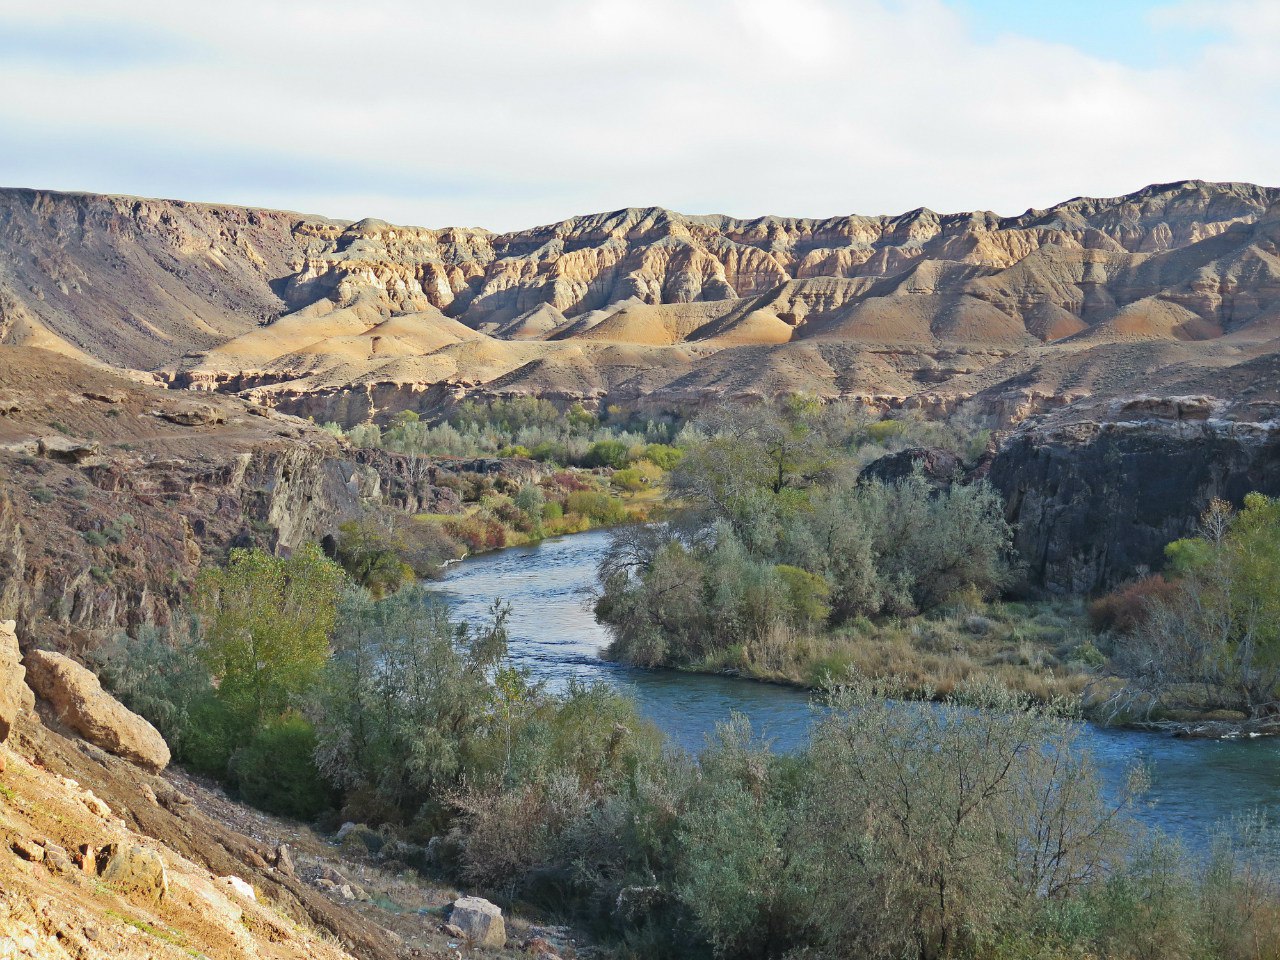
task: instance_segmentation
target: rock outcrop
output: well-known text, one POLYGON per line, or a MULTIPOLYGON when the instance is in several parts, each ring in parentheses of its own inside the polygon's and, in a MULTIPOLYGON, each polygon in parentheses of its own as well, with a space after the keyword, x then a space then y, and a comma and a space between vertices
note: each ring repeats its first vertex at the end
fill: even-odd
POLYGON ((98 637, 145 623, 165 624, 188 591, 202 560, 222 557, 229 547, 255 545, 285 553, 303 543, 333 535, 341 523, 372 510, 451 514, 461 509, 458 493, 443 484, 450 470, 431 460, 348 447, 312 424, 222 396, 209 396, 204 404, 217 412, 185 424, 152 415, 155 410, 191 408, 160 388, 38 349, 0 347, 0 381, 21 403, 21 411, 0 419, 0 617, 16 619, 23 642, 40 640, 57 649, 80 650, 98 637), (33 441, 46 434, 53 421, 95 434, 96 455, 80 461, 39 456, 33 441))
MULTIPOLYGON (((8 738, 13 727, 23 713, 30 712, 34 707, 34 699, 30 689, 25 681, 26 671, 21 661, 21 654, 13 620, 2 620, 0 624, 0 746, 8 738)), ((0 771, 3 771, 3 759, 0 753, 0 771)))
POLYGON ((495 948, 504 947, 506 940, 506 931, 501 909, 489 901, 476 896, 466 896, 453 901, 449 922, 458 928, 469 943, 475 946, 495 948))
POLYGON ((100 748, 128 760, 151 772, 162 771, 170 759, 170 751, 161 734, 146 720, 130 711, 103 690, 98 679, 93 673, 69 658, 49 651, 35 650, 27 654, 26 661, 29 685, 50 707, 57 720, 100 748))
POLYGON ((1089 593, 1108 588, 1145 570, 1161 569, 1165 544, 1194 532, 1201 513, 1215 496, 1239 505, 1250 490, 1280 496, 1280 404, 1231 404, 1199 398, 1146 398, 1068 409, 1042 423, 1030 424, 1013 434, 990 461, 987 476, 1006 499, 1008 516, 1015 526, 1014 543, 1030 583, 1058 593, 1089 593))

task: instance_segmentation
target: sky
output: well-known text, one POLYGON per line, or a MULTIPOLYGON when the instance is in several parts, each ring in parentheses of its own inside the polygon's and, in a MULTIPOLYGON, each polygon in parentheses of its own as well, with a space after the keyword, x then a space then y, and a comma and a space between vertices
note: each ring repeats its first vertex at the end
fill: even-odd
POLYGON ((1280 184, 1280 0, 515 0, 220 0, 208 4, 161 0, 0 0, 0 185, 129 194, 291 209, 348 219, 370 216, 401 223, 516 229, 625 206, 659 205, 689 213, 810 216, 989 209, 1009 216, 1081 195, 1114 196, 1154 183, 1194 178, 1280 184))

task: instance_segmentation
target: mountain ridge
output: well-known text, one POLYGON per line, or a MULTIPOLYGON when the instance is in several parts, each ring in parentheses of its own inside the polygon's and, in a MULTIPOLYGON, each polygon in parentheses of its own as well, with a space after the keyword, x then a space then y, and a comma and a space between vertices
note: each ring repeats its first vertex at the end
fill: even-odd
MULTIPOLYGON (((965 379, 1017 355, 1047 349, 1086 382, 1090 364, 1072 359, 1118 343, 1139 343, 1152 365, 1172 346, 1182 362, 1212 367, 1265 352, 1280 333, 1280 188, 1182 179, 1111 198, 1080 197, 1007 218, 989 211, 941 214, 922 208, 896 215, 807 218, 687 215, 657 207, 624 208, 506 233, 459 227, 427 228, 236 206, 15 188, 0 189, 0 343, 39 346, 107 366, 146 371, 175 386, 236 392, 261 403, 347 421, 471 396, 538 393, 569 402, 675 405, 799 392, 885 404, 929 407, 966 401, 965 379), (757 375, 742 383, 744 364, 757 375)), ((1134 370, 1158 388, 1162 374, 1141 365, 1134 370)))

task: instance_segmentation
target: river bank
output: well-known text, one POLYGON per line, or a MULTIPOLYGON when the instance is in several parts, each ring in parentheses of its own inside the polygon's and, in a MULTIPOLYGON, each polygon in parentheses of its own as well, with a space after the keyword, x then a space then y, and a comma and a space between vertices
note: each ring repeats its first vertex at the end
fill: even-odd
MULTIPOLYGON (((738 713, 751 719, 754 729, 779 751, 801 750, 819 713, 812 703, 811 690, 792 684, 686 670, 632 668, 600 657, 610 638, 590 609, 596 567, 607 544, 608 533, 596 531, 495 552, 454 564, 432 589, 458 617, 480 620, 495 598, 511 602, 510 658, 534 679, 561 690, 571 681, 605 684, 633 696, 642 715, 659 727, 674 747, 697 753, 719 725, 738 713)), ((1135 765, 1149 769, 1151 785, 1140 815, 1146 824, 1198 842, 1222 819, 1259 810, 1280 815, 1280 741, 1270 737, 1198 738, 1169 736, 1170 730, 1089 724, 1084 742, 1107 783, 1119 790, 1135 765)))

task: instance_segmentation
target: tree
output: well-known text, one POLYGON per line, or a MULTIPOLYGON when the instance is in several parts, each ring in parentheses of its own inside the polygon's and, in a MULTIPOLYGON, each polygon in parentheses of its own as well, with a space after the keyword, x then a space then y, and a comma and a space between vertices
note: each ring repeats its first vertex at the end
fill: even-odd
POLYGON ((327 656, 344 575, 340 567, 325 557, 318 545, 306 543, 287 558, 274 556, 257 549, 234 549, 226 566, 206 569, 199 575, 193 601, 203 632, 202 655, 217 685, 217 694, 244 730, 252 732, 279 716, 318 681, 327 656))
POLYGON ((334 557, 355 582, 368 589, 378 598, 398 589, 404 581, 413 575, 413 570, 406 565, 401 558, 407 551, 406 543, 396 530, 385 527, 371 517, 348 521, 340 525, 334 557))
POLYGON ((1215 501, 1202 517, 1200 536, 1173 542, 1165 549, 1175 590, 1152 598, 1130 641, 1122 646, 1119 658, 1132 677, 1133 692, 1168 701, 1180 685, 1193 684, 1207 702, 1240 709, 1255 717, 1280 710, 1280 575, 1280 500, 1252 492, 1245 499, 1244 509, 1234 516, 1222 502, 1215 501))
POLYGON ((820 944, 839 956, 932 958, 963 954, 1003 929, 1017 931, 1044 901, 1062 901, 1103 878, 1116 863, 1124 812, 1144 785, 1138 776, 1112 801, 1104 801, 1101 782, 1087 753, 1079 748, 1080 723, 1064 704, 1035 705, 1026 697, 994 688, 974 688, 935 707, 906 705, 894 699, 901 691, 862 681, 834 692, 828 713, 815 730, 805 767, 806 789, 792 840, 803 868, 802 888, 812 892, 809 917, 820 944))
MULTIPOLYGON (((412 585, 379 603, 353 592, 343 601, 342 626, 319 693, 316 714, 319 767, 331 782, 355 795, 376 796, 381 804, 409 817, 427 802, 442 803, 470 765, 473 775, 484 770, 476 761, 490 733, 502 730, 498 774, 505 766, 507 732, 498 715, 510 719, 491 679, 506 657, 506 608, 495 605, 488 622, 475 629, 451 621, 445 608, 420 586, 412 585)), ((514 678, 507 676, 504 688, 517 701, 514 678)))

